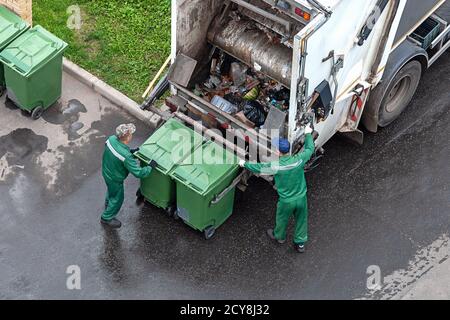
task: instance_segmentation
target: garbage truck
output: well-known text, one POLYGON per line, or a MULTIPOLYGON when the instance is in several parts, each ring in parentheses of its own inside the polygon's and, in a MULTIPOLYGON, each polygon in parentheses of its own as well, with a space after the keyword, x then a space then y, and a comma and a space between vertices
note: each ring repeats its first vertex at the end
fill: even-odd
MULTIPOLYGON (((168 76, 172 95, 166 102, 172 113, 196 127, 201 119, 202 131, 224 129, 245 133, 244 139, 253 146, 257 144, 264 150, 267 140, 261 129, 280 129, 293 145, 293 152, 300 150, 305 125, 312 122, 319 135, 315 145, 320 148, 335 134, 339 132, 358 142, 363 143, 363 132, 359 129, 362 123, 369 132, 377 132, 378 128, 387 126, 399 117, 411 101, 423 73, 450 47, 449 3, 445 0, 211 0, 172 0, 172 66, 168 76), (262 121, 247 118, 240 111, 247 102, 241 98, 252 87, 252 83, 258 83, 260 93, 256 105, 262 115, 262 121), (234 84, 230 74, 235 64, 247 71, 242 83, 234 84), (218 96, 236 106, 232 112, 212 103, 218 96)), ((238 150, 241 156, 249 151, 238 150)), ((230 146, 229 141, 224 141, 225 146, 230 146)))
MULTIPOLYGON (((449 2, 444 0, 177 0, 172 2, 172 65, 165 79, 170 85, 170 97, 165 100, 169 110, 162 114, 165 119, 174 118, 210 138, 239 157, 261 161, 268 159, 272 153, 270 131, 276 131, 291 142, 293 153, 300 152, 303 146, 305 126, 312 125, 318 134, 316 156, 324 152, 323 147, 337 132, 359 143, 363 143, 364 133, 361 126, 374 133, 395 121, 409 105, 417 89, 422 75, 450 47, 449 2)), ((245 184, 245 173, 240 183, 245 184)))

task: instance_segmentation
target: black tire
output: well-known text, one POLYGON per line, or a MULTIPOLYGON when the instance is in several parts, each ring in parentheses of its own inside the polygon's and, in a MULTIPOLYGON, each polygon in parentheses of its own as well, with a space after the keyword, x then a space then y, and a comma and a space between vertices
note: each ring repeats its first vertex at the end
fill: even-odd
POLYGON ((384 94, 380 108, 378 124, 381 127, 385 127, 389 125, 399 117, 411 102, 420 82, 422 74, 422 66, 420 62, 414 60, 405 65, 396 75, 392 80, 384 94))
POLYGON ((216 232, 216 229, 214 227, 210 226, 211 227, 207 227, 204 231, 204 236, 206 240, 208 240, 212 239, 216 232))
POLYGON ((177 208, 174 206, 170 206, 170 207, 166 209, 166 212, 169 217, 174 217, 176 214, 177 208))
POLYGON ((137 206, 140 206, 145 203, 145 199, 140 190, 139 188, 136 192, 136 202, 135 202, 137 206))
POLYGON ((34 120, 38 120, 42 115, 44 111, 44 108, 40 106, 38 107, 37 107, 33 110, 31 114, 31 118, 34 120))
POLYGON ((7 106, 13 109, 18 109, 17 105, 10 99, 8 95, 6 95, 5 100, 5 106, 7 106))

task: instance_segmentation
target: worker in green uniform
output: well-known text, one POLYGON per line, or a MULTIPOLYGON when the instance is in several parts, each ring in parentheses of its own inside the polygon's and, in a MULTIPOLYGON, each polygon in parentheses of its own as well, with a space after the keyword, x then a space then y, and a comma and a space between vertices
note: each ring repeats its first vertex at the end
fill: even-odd
POLYGON ((116 217, 120 210, 124 200, 124 182, 130 173, 138 179, 146 178, 150 175, 152 168, 156 167, 157 163, 153 161, 149 166, 141 167, 133 154, 140 149, 131 150, 128 146, 131 141, 137 128, 132 124, 123 124, 116 128, 116 135, 111 137, 107 140, 103 156, 102 174, 107 186, 107 192, 105 204, 105 210, 101 218, 101 223, 112 228, 121 228, 121 222, 116 217))
POLYGON ((276 241, 281 244, 285 243, 288 224, 292 215, 296 221, 295 228, 294 247, 300 253, 305 253, 305 244, 308 239, 308 228, 307 187, 304 172, 304 168, 306 164, 311 158, 314 152, 315 148, 314 140, 312 135, 313 131, 311 127, 307 126, 305 130, 305 139, 304 150, 300 153, 290 157, 291 146, 288 140, 284 139, 278 139, 274 141, 279 153, 279 160, 274 162, 255 164, 249 163, 242 160, 239 165, 257 174, 268 175, 273 175, 278 193, 279 199, 277 207, 275 228, 267 230, 267 234, 271 239, 276 241))

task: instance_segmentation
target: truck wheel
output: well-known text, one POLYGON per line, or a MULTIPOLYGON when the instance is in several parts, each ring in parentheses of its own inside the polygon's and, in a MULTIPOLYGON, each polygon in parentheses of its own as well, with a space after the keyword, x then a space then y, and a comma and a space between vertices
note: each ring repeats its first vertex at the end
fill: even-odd
POLYGON ((215 234, 216 230, 214 227, 210 226, 211 227, 207 227, 204 231, 204 236, 206 240, 210 240, 215 234))
POLYGON ((385 94, 381 104, 379 115, 379 121, 378 125, 381 127, 386 127, 400 116, 410 103, 416 91, 420 81, 422 73, 422 64, 418 61, 411 61, 401 69, 393 79, 385 92, 385 94))
POLYGON ((44 111, 43 107, 42 106, 38 106, 40 107, 37 107, 33 110, 31 114, 31 118, 34 120, 38 120, 42 115, 44 111))

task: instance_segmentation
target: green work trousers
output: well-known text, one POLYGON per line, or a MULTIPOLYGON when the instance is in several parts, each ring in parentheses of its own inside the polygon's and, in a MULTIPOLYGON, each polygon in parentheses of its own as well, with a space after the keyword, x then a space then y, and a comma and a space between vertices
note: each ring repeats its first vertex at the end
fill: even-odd
POLYGON ((306 196, 290 201, 279 201, 277 206, 276 221, 276 225, 274 231, 274 235, 276 239, 281 240, 286 240, 288 224, 292 215, 295 219, 295 228, 294 243, 297 244, 306 243, 308 239, 308 210, 307 197, 306 196))
POLYGON ((105 204, 106 208, 102 216, 102 219, 109 221, 115 218, 118 214, 121 208, 124 201, 124 187, 123 182, 119 183, 105 178, 105 180, 107 187, 107 191, 106 200, 105 204))

